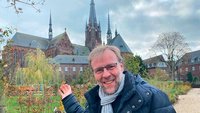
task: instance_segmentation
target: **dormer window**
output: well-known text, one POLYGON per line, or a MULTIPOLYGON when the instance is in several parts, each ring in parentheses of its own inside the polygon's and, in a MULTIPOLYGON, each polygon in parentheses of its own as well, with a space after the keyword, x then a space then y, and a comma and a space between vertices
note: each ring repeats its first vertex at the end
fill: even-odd
POLYGON ((195 57, 194 60, 194 62, 198 62, 198 57, 195 57))
POLYGON ((75 59, 73 57, 72 61, 75 62, 75 59))

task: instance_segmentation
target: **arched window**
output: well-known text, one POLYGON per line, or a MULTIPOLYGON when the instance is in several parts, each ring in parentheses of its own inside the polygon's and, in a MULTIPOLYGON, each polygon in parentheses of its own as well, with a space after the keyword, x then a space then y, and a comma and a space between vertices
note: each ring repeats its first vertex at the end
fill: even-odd
POLYGON ((14 64, 18 63, 17 62, 17 54, 18 56, 17 51, 15 48, 14 53, 14 64))
POLYGON ((25 60, 24 55, 24 51, 23 49, 20 53, 20 57, 21 63, 20 62, 21 67, 24 67, 24 62, 25 60))

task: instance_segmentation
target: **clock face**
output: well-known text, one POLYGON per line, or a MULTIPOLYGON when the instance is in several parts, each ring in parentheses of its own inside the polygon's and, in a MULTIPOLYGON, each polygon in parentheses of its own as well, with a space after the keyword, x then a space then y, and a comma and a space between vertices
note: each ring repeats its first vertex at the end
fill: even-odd
POLYGON ((53 32, 49 32, 50 36, 52 33, 53 32))

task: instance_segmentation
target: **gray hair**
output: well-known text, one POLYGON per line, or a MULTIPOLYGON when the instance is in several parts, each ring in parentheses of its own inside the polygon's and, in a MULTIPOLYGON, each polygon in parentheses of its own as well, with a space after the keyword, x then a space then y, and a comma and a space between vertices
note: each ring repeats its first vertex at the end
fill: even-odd
POLYGON ((97 56, 102 55, 105 50, 110 50, 114 52, 114 53, 117 57, 119 62, 122 62, 123 60, 122 56, 121 55, 120 51, 116 46, 106 45, 102 45, 98 46, 91 51, 88 58, 88 59, 90 66, 93 59, 94 58, 97 56))

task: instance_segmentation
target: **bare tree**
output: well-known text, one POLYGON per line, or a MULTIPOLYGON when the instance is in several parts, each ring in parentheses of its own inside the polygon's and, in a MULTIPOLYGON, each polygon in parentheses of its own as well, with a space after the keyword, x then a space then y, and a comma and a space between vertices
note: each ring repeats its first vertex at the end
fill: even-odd
POLYGON ((45 1, 46 0, 7 0, 7 1, 10 5, 7 7, 13 7, 16 13, 18 14, 19 13, 23 13, 23 10, 21 6, 20 8, 20 4, 22 4, 30 6, 36 10, 38 12, 40 12, 40 9, 35 6, 39 5, 43 5, 45 1))
POLYGON ((168 68, 169 74, 172 79, 175 80, 175 72, 177 71, 177 67, 179 62, 183 56, 184 55, 188 52, 190 51, 189 45, 185 42, 184 37, 178 32, 168 32, 166 33, 162 33, 159 35, 157 40, 153 46, 152 49, 156 54, 162 54, 165 59, 166 59, 165 62, 168 68))

